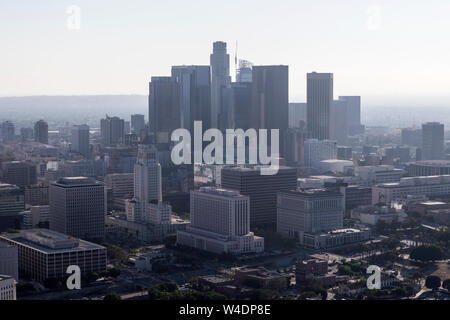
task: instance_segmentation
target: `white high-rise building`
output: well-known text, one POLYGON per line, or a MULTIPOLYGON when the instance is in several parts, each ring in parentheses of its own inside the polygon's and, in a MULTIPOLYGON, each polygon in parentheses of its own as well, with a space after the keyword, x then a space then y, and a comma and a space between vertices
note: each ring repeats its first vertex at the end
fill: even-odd
POLYGON ((146 145, 139 145, 137 160, 134 169, 134 197, 146 203, 149 203, 154 200, 158 201, 162 201, 161 172, 161 166, 157 159, 157 151, 154 146, 146 145))
POLYGON ((229 87, 231 83, 230 70, 229 54, 227 54, 227 44, 224 42, 218 41, 213 43, 213 52, 210 56, 211 74, 211 128, 218 128, 218 118, 220 109, 221 97, 221 87, 229 87))
POLYGON ((134 169, 134 199, 126 201, 126 208, 127 218, 129 221, 140 222, 149 222, 149 216, 150 204, 157 204, 162 202, 162 187, 161 183, 162 179, 161 174, 161 166, 157 159, 157 151, 156 147, 149 145, 139 145, 137 160, 134 169))
POLYGON ((71 150, 79 153, 86 157, 90 156, 89 155, 89 126, 84 124, 85 125, 76 125, 72 127, 71 132, 71 144, 72 142, 71 150))
POLYGON ((255 252, 262 252, 264 249, 264 239, 256 236, 250 231, 250 200, 248 196, 241 195, 238 191, 211 187, 203 187, 198 191, 191 191, 190 205, 191 223, 186 231, 178 231, 177 236, 177 244, 216 253, 228 253, 235 254, 255 252))

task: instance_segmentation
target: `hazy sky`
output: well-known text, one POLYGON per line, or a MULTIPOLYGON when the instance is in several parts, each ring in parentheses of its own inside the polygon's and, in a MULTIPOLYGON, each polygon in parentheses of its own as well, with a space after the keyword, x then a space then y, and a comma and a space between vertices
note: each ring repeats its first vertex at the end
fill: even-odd
POLYGON ((275 1, 257 0, 126 0, 38 0, 0 0, 0 96, 23 95, 106 94, 147 94, 148 81, 152 75, 169 75, 171 65, 184 64, 208 64, 213 40, 227 41, 234 73, 235 44, 238 40, 238 56, 258 64, 288 64, 290 72, 290 101, 301 101, 305 99, 306 73, 312 71, 335 73, 335 95, 362 95, 373 101, 417 101, 432 96, 437 100, 450 95, 450 18, 450 0, 389 0, 383 1, 347 0, 281 0, 275 1), (67 10, 73 4, 80 8, 80 29, 71 30, 66 25, 77 20, 67 10))

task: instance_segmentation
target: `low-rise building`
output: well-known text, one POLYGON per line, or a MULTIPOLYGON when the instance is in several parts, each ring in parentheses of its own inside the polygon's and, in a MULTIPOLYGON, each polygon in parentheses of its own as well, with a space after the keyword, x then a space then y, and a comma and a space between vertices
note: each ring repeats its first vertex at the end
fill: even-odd
POLYGON ((270 289, 279 289, 286 288, 288 284, 287 278, 279 273, 274 271, 270 271, 262 267, 257 268, 244 268, 236 269, 234 278, 235 284, 240 286, 244 285, 257 288, 270 289))
POLYGON ((351 211, 351 218, 358 220, 363 224, 374 226, 381 220, 387 223, 402 222, 406 219, 407 215, 402 209, 398 209, 391 207, 380 205, 369 205, 367 206, 360 206, 356 208, 351 211))
POLYGON ((450 175, 442 175, 440 176, 433 176, 411 177, 403 178, 398 182, 380 184, 373 187, 372 192, 372 204, 382 203, 389 204, 393 201, 399 198, 403 198, 409 195, 415 196, 416 195, 422 195, 433 198, 434 197, 444 196, 450 194, 450 175))
POLYGON ((346 229, 339 229, 324 233, 305 233, 303 237, 303 245, 308 248, 315 249, 326 249, 350 245, 369 240, 370 238, 370 229, 360 229, 348 228, 346 229))
POLYGON ((95 272, 99 272, 106 269, 106 248, 102 246, 46 229, 31 229, 22 231, 15 233, 6 233, 0 234, 0 241, 18 248, 18 267, 20 272, 34 280, 41 282, 51 278, 58 279, 63 279, 66 275, 67 268, 71 265, 76 265, 80 267, 82 275, 86 275, 95 272))

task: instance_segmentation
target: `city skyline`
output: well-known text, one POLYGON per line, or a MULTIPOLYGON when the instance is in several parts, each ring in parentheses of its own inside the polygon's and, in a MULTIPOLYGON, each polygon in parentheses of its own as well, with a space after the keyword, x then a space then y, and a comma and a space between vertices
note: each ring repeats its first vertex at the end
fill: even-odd
POLYGON ((386 1, 351 1, 341 4, 325 1, 311 5, 304 1, 286 1, 275 6, 265 3, 256 5, 250 2, 242 3, 237 10, 234 2, 228 5, 210 4, 200 1, 191 7, 177 1, 175 6, 137 2, 124 8, 116 1, 89 3, 85 1, 72 2, 62 1, 57 4, 44 1, 37 6, 32 4, 33 10, 23 10, 20 2, 0 4, 2 19, 8 27, 0 32, 9 48, 0 54, 0 58, 6 62, 0 79, 1 91, 0 96, 57 95, 126 94, 146 94, 147 84, 151 76, 165 75, 172 65, 207 65, 211 51, 211 43, 217 39, 227 43, 230 56, 230 74, 235 78, 236 41, 238 59, 248 60, 257 65, 289 65, 289 102, 300 102, 306 99, 306 72, 333 72, 336 80, 335 92, 342 95, 363 95, 368 104, 417 105, 421 104, 444 105, 448 95, 445 84, 445 54, 448 50, 448 44, 439 40, 450 27, 444 15, 450 4, 437 0, 432 7, 417 1, 390 3, 386 1), (74 13, 72 4, 80 9, 80 29, 71 30, 67 25, 74 13), (169 22, 174 18, 180 23, 175 27, 169 22), (296 38, 292 38, 291 31, 295 31, 296 38), (317 23, 317 16, 324 23, 317 23))

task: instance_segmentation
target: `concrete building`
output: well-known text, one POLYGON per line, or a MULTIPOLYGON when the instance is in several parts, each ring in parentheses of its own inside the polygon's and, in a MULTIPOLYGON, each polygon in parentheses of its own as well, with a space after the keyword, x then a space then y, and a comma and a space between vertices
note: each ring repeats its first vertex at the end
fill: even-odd
POLYGON ((177 232, 177 244, 219 254, 223 253, 238 254, 260 252, 264 252, 264 242, 263 238, 255 236, 250 230, 250 200, 248 196, 241 195, 238 191, 208 187, 203 187, 198 191, 191 191, 190 210, 191 223, 186 230, 177 232))
POLYGON ((117 117, 112 117, 106 116, 106 118, 102 119, 100 123, 101 135, 101 142, 103 147, 109 147, 124 144, 125 128, 125 121, 117 117))
POLYGON ((328 286, 334 284, 335 280, 335 275, 326 276, 328 272, 328 262, 326 261, 315 259, 309 259, 305 260, 301 260, 296 263, 295 268, 296 284, 300 285, 305 282, 312 279, 317 279, 321 281, 323 286, 328 286))
POLYGON ((353 161, 346 160, 330 159, 328 160, 323 160, 319 162, 319 167, 322 172, 331 172, 335 174, 343 174, 350 170, 352 171, 354 167, 353 161))
POLYGON ((430 122, 422 125, 422 159, 419 160, 440 160, 444 158, 444 124, 436 122, 430 122))
POLYGON ((36 122, 34 126, 34 137, 35 141, 44 144, 48 144, 48 124, 44 120, 40 120, 36 122))
POLYGON ((115 235, 120 234, 134 238, 144 243, 161 243, 166 238, 168 234, 173 234, 180 230, 186 230, 186 226, 190 223, 188 221, 184 220, 177 216, 171 215, 171 224, 155 224, 147 222, 136 222, 122 218, 122 217, 108 215, 106 218, 106 232, 115 235))
POLYGON ((20 228, 20 220, 19 213, 25 209, 25 206, 23 190, 18 187, 14 185, 8 184, 4 184, 0 183, 0 232, 9 229, 16 229, 20 228))
POLYGON ((343 196, 340 192, 323 189, 316 189, 302 190, 285 191, 279 192, 277 196, 277 232, 287 237, 296 239, 303 244, 303 238, 305 233, 315 233, 333 230, 343 227, 344 208, 344 201, 343 196))
POLYGON ((68 266, 73 265, 77 265, 80 267, 82 276, 95 272, 99 272, 106 269, 106 248, 102 246, 46 229, 31 229, 22 231, 15 233, 6 233, 0 234, 0 241, 18 248, 18 263, 19 271, 28 277, 36 281, 43 282, 48 279, 63 279, 67 276, 66 271, 68 266))
POLYGON ((2 165, 3 177, 3 181, 10 184, 16 185, 22 188, 28 186, 33 185, 37 183, 37 174, 36 165, 30 162, 22 161, 10 161, 8 162, 3 162, 2 165))
POLYGON ((355 176, 359 177, 363 180, 366 185, 372 185, 382 183, 397 182, 401 179, 405 172, 401 169, 397 169, 392 166, 388 165, 379 165, 375 166, 359 166, 355 167, 355 176))
POLYGON ((39 205, 48 205, 49 201, 49 197, 48 193, 49 187, 44 185, 33 185, 25 188, 24 193, 25 199, 25 203, 32 206, 39 205))
POLYGON ((389 204, 393 201, 399 199, 409 196, 423 195, 431 198, 450 194, 450 175, 443 175, 441 176, 408 177, 402 178, 399 182, 379 184, 373 187, 372 192, 372 204, 382 203, 389 204))
POLYGON ((75 237, 87 240, 92 240, 99 241, 103 240, 105 233, 106 195, 104 184, 92 178, 82 177, 66 177, 50 184, 50 208, 51 214, 50 225, 50 229, 56 231, 75 237))
POLYGON ((2 141, 4 144, 8 144, 15 141, 15 127, 13 123, 9 121, 6 121, 1 124, 1 131, 2 141))
POLYGON ((351 160, 353 157, 352 151, 352 147, 342 146, 338 146, 337 149, 337 159, 342 160, 351 160))
POLYGON ((405 169, 408 176, 427 176, 442 175, 446 175, 450 174, 450 160, 427 160, 425 161, 420 161, 412 162, 407 164, 405 169))
POLYGON ((16 300, 16 285, 15 280, 12 276, 4 275, 0 274, 0 301, 5 300, 16 300))
POLYGON ((106 168, 105 163, 103 159, 83 159, 79 160, 66 160, 60 164, 58 170, 62 170, 65 177, 75 177, 79 176, 94 177, 103 177, 106 173, 106 168))
POLYGON ((17 281, 19 280, 18 265, 18 248, 14 246, 3 243, 5 242, 0 242, 0 275, 7 275, 13 277, 17 281))
POLYGON ((231 83, 230 70, 229 54, 227 52, 227 44, 224 42, 218 41, 213 43, 213 52, 210 56, 211 76, 211 120, 210 124, 212 128, 218 128, 218 120, 220 109, 221 97, 220 99, 221 91, 221 87, 229 87, 231 83))
POLYGON ((330 140, 307 139, 304 143, 304 165, 308 167, 312 167, 319 168, 320 164, 320 161, 325 160, 333 159, 337 159, 337 145, 336 141, 330 140))
POLYGON ((158 202, 155 201, 154 203, 149 203, 148 208, 148 222, 149 222, 156 225, 166 224, 170 224, 171 222, 171 218, 172 208, 168 203, 160 202, 162 201, 158 202))
POLYGON ((306 248, 315 249, 328 249, 336 247, 340 247, 354 244, 360 242, 366 241, 370 239, 370 229, 357 229, 349 228, 347 229, 334 230, 324 233, 319 233, 313 234, 309 233, 304 235, 304 240, 303 244, 306 248))
POLYGON ((239 191, 241 195, 250 196, 250 221, 251 227, 261 225, 275 228, 277 212, 276 206, 277 200, 276 192, 283 190, 291 190, 296 188, 297 180, 297 169, 288 167, 280 167, 277 175, 261 175, 260 167, 256 166, 252 167, 224 167, 221 173, 221 186, 225 188, 239 191))
POLYGON ((321 140, 327 140, 331 138, 331 133, 330 129, 331 123, 331 110, 333 102, 333 73, 318 73, 314 72, 307 74, 307 120, 308 130, 311 138, 321 140))
POLYGON ((88 125, 82 124, 84 125, 76 125, 71 128, 71 150, 80 154, 84 156, 84 157, 88 157, 89 155, 90 148, 89 143, 90 132, 89 131, 90 129, 88 125))
POLYGON ((404 210, 386 206, 382 205, 370 205, 366 206, 361 206, 354 208, 351 212, 351 218, 354 219, 359 220, 360 223, 367 225, 375 226, 379 221, 383 221, 390 224, 396 222, 402 222, 406 219, 407 215, 404 210))
POLYGON ((275 271, 270 271, 263 267, 254 268, 246 267, 236 269, 234 279, 235 284, 239 286, 245 285, 250 286, 255 288, 266 289, 286 289, 288 284, 288 278, 279 273, 275 271))
POLYGON ((107 174, 104 181, 107 188, 112 190, 113 195, 115 199, 120 199, 131 198, 134 194, 134 173, 116 173, 114 174, 107 174))
POLYGON ((356 185, 350 185, 348 186, 344 186, 340 188, 341 192, 344 196, 345 206, 345 211, 350 210, 355 208, 359 206, 368 205, 372 203, 372 187, 367 187, 356 185))

